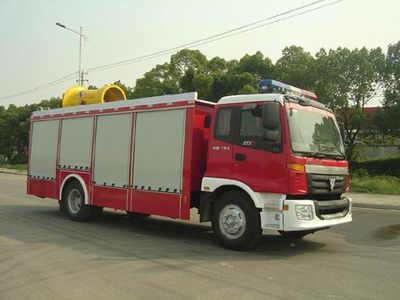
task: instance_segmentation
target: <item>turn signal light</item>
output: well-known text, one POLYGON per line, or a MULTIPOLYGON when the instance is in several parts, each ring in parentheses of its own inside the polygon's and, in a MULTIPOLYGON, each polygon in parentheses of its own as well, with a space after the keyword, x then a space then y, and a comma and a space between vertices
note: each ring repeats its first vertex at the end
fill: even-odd
POLYGON ((288 169, 300 172, 305 173, 305 165, 303 164, 290 163, 286 165, 288 169))

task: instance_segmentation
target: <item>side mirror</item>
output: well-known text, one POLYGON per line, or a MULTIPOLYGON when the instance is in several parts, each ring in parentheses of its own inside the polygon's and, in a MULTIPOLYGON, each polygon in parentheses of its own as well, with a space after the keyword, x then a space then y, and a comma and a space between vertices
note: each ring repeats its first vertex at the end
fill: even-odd
POLYGON ((280 135, 279 130, 275 129, 269 129, 265 130, 263 138, 268 141, 273 142, 278 142, 280 138, 280 135))
POLYGON ((212 116, 209 115, 205 116, 204 123, 204 128, 210 128, 211 124, 211 117, 212 116))
POLYGON ((269 129, 275 129, 279 128, 280 122, 280 104, 277 102, 268 102, 263 105, 262 116, 263 127, 268 130, 269 129))

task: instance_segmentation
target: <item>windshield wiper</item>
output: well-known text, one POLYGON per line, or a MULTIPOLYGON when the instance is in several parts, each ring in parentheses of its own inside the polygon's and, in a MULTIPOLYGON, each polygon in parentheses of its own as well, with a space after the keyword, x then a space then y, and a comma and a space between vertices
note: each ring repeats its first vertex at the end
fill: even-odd
POLYGON ((343 160, 345 157, 340 155, 324 153, 320 152, 316 152, 300 151, 294 151, 294 152, 302 155, 303 156, 319 158, 331 158, 339 160, 343 160))
POLYGON ((346 157, 345 155, 338 146, 331 142, 332 146, 330 146, 322 144, 318 144, 319 147, 321 151, 327 150, 328 151, 337 150, 335 151, 339 152, 339 155, 331 153, 323 153, 325 154, 334 157, 340 157, 341 159, 345 159, 346 157))
POLYGON ((318 152, 299 151, 295 151, 294 152, 303 155, 301 156, 313 157, 322 158, 327 157, 326 154, 318 152))

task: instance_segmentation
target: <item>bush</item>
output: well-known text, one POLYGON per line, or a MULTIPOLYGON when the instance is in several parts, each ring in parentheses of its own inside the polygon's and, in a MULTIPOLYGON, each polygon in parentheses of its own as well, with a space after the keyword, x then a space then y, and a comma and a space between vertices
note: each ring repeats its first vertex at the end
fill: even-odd
POLYGON ((371 176, 378 176, 385 175, 392 176, 400 178, 400 157, 395 157, 393 158, 389 158, 373 160, 357 162, 355 161, 350 162, 350 170, 354 175, 359 174, 363 176, 368 174, 371 176))
POLYGON ((350 183, 350 192, 378 193, 379 194, 400 194, 400 178, 393 177, 389 176, 352 176, 350 183))

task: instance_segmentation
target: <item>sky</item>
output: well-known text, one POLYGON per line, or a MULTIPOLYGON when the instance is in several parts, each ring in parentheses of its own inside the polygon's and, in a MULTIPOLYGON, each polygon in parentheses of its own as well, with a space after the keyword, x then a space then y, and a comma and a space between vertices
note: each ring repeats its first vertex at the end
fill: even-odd
MULTIPOLYGON (((30 94, 4 99, 4 97, 46 84, 78 70, 79 36, 55 25, 57 21, 77 31, 81 25, 87 38, 82 47, 82 68, 86 69, 137 57, 169 48, 216 34, 269 17, 296 7, 313 2, 313 0, 163 0, 85 0, 35 0, 0 0, 0 106, 32 104, 51 97, 60 97, 67 89, 75 84, 76 76, 64 82, 30 94)), ((219 56, 228 60, 235 59, 260 51, 275 63, 286 46, 297 45, 314 54, 321 48, 334 49, 338 47, 359 48, 364 46, 368 48, 380 47, 386 52, 387 46, 400 40, 399 0, 344 0, 336 4, 309 13, 225 39, 193 48, 199 50, 209 58, 219 56)), ((87 73, 89 84, 100 87, 118 80, 133 87, 136 80, 156 65, 169 61, 171 54, 116 68, 87 73)), ((380 104, 377 99, 370 104, 380 104)))

